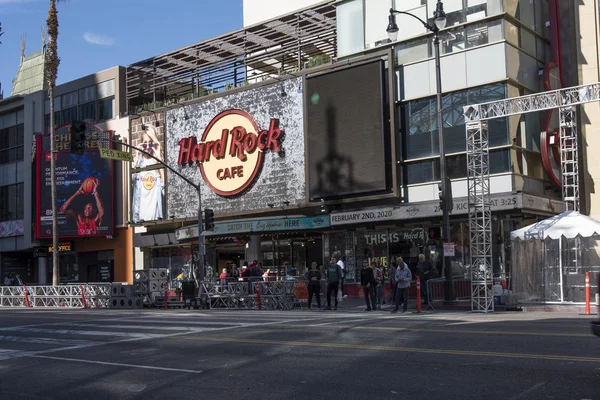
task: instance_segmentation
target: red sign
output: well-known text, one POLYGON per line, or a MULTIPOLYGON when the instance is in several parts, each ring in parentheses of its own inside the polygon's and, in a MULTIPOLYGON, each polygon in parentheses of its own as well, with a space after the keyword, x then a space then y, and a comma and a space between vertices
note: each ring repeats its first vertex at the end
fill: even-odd
POLYGON ((212 119, 205 130, 199 143, 195 137, 184 138, 179 141, 179 148, 178 165, 185 165, 198 163, 204 180, 213 191, 222 196, 234 196, 244 191, 253 183, 262 167, 265 151, 270 150, 277 153, 281 152, 281 141, 283 133, 279 127, 279 119, 271 119, 268 130, 261 130, 253 118, 246 112, 239 110, 229 110, 220 113, 212 119))

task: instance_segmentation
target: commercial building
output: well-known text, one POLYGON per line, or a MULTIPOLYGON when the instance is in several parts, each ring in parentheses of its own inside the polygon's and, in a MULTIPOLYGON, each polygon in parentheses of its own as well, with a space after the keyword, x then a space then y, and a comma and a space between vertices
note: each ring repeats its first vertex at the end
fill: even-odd
MULTIPOLYGON (((66 205, 59 212, 60 283, 67 283, 132 280, 132 235, 126 222, 129 218, 129 165, 102 159, 97 152, 101 137, 128 138, 128 117, 120 118, 125 112, 124 80, 125 70, 121 67, 115 67, 57 86, 54 91, 54 106, 57 148, 57 196, 59 207, 66 205), (74 120, 81 120, 88 124, 89 137, 96 136, 95 140, 88 140, 88 149, 79 158, 70 153, 70 123, 74 120), (81 230, 81 218, 88 203, 92 210, 92 218, 99 216, 93 229, 81 230), (87 177, 98 182, 94 190, 98 195, 79 190, 87 177)), ((45 47, 25 57, 25 43, 22 43, 21 65, 14 81, 11 96, 0 101, 0 121, 2 182, 0 186, 1 201, 0 256, 0 275, 19 274, 24 282, 45 284, 52 281, 52 215, 50 182, 49 113, 49 102, 44 72, 45 47)))
MULTIPOLYGON (((314 2, 299 11, 294 3, 288 13, 263 22, 257 19, 252 0, 244 3, 246 28, 129 66, 127 76, 128 109, 141 117, 132 124, 132 134, 143 124, 159 121, 166 161, 192 182, 202 182, 202 207, 213 209, 217 217, 216 229, 205 233, 211 273, 229 263, 255 259, 285 275, 302 273, 313 260, 324 265, 335 252, 346 262, 347 281, 357 281, 364 260, 388 264, 400 255, 413 266, 421 252, 439 266, 442 252, 438 192, 439 172, 432 37, 417 21, 405 15, 399 40, 391 44, 385 31, 390 7, 429 19, 437 1, 407 2, 349 0, 336 2, 314 2), (280 143, 270 142, 264 150, 259 146, 278 129, 285 133, 280 143)), ((455 243, 452 274, 468 276, 468 261, 466 138, 462 106, 547 90, 544 85, 552 82, 552 63, 563 64, 564 81, 574 83, 575 62, 555 57, 571 51, 572 18, 553 1, 468 1, 444 1, 448 22, 442 36, 443 117, 448 170, 454 196, 450 241, 455 243), (557 23, 566 30, 560 34, 557 23)), ((553 185, 552 144, 539 134, 556 128, 539 114, 493 120, 490 126, 491 187, 494 237, 493 260, 495 277, 505 279, 511 268, 507 233, 529 222, 564 210, 559 188, 553 185)), ((194 188, 167 171, 162 221, 143 221, 143 233, 136 234, 135 245, 144 250, 144 266, 165 266, 191 272, 195 247, 198 198, 194 188)))

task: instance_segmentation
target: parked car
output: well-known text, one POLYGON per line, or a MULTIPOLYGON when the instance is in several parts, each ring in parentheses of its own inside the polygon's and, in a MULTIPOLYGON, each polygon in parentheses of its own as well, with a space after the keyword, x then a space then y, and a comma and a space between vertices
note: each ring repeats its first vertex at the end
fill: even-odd
POLYGON ((596 321, 592 321, 591 323, 592 331, 595 335, 600 337, 600 320, 596 321))

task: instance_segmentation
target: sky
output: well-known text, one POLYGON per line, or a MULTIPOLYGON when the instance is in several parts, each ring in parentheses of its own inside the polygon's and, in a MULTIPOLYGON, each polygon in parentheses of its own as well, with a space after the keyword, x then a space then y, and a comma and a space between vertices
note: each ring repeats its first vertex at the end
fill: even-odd
MULTIPOLYGON (((57 85, 118 65, 123 66, 242 28, 243 24, 242 0, 70 0, 58 4, 59 32, 58 51, 61 62, 59 67, 57 85)), ((41 50, 41 28, 45 25, 49 0, 0 0, 0 21, 4 35, 0 37, 0 80, 5 97, 11 96, 12 82, 18 69, 20 60, 20 37, 25 34, 27 39, 26 54, 41 50)))

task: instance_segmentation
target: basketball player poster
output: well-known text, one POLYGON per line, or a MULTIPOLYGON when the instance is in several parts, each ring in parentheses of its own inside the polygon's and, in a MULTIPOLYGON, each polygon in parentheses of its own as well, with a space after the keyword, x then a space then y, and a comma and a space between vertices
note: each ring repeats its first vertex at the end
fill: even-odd
POLYGON ((132 123, 132 145, 146 152, 133 151, 134 160, 132 164, 132 219, 134 223, 159 220, 163 219, 165 214, 165 171, 158 160, 164 161, 163 136, 163 126, 156 120, 138 124, 132 123))
MULTIPOLYGON (((57 127, 55 145, 57 149, 56 160, 57 221, 59 238, 91 237, 98 236, 113 236, 113 189, 112 160, 101 158, 98 149, 99 138, 109 133, 101 131, 92 125, 88 125, 86 133, 87 140, 86 144, 87 150, 80 156, 70 153, 70 135, 57 127)), ((52 238, 51 172, 50 167, 49 136, 37 137, 37 178, 38 183, 37 204, 38 213, 36 234, 37 238, 52 238)))

